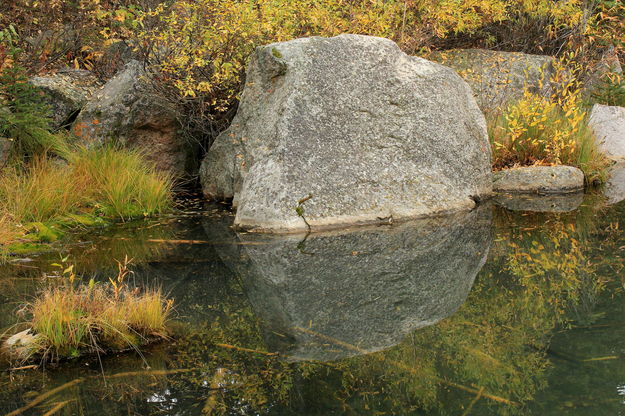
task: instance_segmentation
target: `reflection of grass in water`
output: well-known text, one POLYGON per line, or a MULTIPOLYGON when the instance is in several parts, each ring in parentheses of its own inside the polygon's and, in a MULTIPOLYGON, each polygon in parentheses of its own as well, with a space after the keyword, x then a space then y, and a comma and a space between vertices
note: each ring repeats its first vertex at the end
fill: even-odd
POLYGON ((159 242, 175 239, 178 232, 168 222, 174 220, 163 220, 162 222, 146 220, 141 220, 111 229, 97 235, 83 235, 81 239, 88 239, 87 243, 74 246, 68 249, 71 257, 81 269, 87 272, 94 272, 114 266, 114 259, 122 259, 127 255, 133 258, 133 263, 138 264, 162 258, 171 247, 165 242, 159 242), (161 240, 156 242, 150 240, 161 240))
MULTIPOLYGON (((168 369, 166 358, 162 350, 157 347, 152 349, 145 361, 134 355, 121 355, 112 359, 103 359, 104 373, 102 373, 97 362, 82 362, 68 368, 57 370, 53 373, 16 372, 11 383, 7 384, 5 391, 13 397, 23 398, 20 404, 16 399, 12 414, 20 414, 28 409, 37 408, 43 409, 42 413, 56 408, 63 409, 63 414, 93 414, 94 409, 98 409, 98 414, 114 415, 119 413, 120 402, 129 414, 144 414, 146 397, 164 396, 168 388, 168 377, 177 374, 185 374, 186 369, 168 369), (42 381, 49 387, 40 394, 35 393, 41 388, 42 381), (49 375, 54 375, 54 381, 49 379, 49 375), (17 402, 22 406, 17 409, 17 402)), ((0 411, 7 410, 0 405, 0 411)))

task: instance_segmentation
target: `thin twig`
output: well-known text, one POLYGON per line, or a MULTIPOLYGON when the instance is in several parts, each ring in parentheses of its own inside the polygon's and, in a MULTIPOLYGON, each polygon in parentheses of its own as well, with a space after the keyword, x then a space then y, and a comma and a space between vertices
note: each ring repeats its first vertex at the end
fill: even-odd
POLYGON ((219 343, 215 345, 222 348, 232 349, 240 351, 255 353, 261 354, 269 356, 275 356, 279 354, 277 353, 267 352, 258 350, 241 347, 228 344, 223 344, 219 343))
POLYGON ((468 416, 473 407, 482 396, 483 390, 484 392, 484 387, 481 387, 478 393, 471 402, 465 411, 466 412, 463 412, 462 416, 468 416))
POLYGON ((69 401, 65 401, 57 403, 54 407, 44 414, 41 416, 50 416, 56 413, 68 404, 72 400, 67 400, 69 401))

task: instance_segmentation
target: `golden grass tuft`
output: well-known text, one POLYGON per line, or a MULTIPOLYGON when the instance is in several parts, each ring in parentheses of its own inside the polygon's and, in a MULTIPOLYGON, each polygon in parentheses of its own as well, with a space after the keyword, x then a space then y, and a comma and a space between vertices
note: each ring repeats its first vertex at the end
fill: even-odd
POLYGON ((141 151, 111 147, 102 147, 92 149, 78 148, 68 154, 67 162, 42 156, 32 159, 28 164, 20 163, 5 168, 0 174, 0 245, 9 242, 16 235, 13 231, 20 225, 36 222, 44 223, 48 221, 71 218, 75 214, 87 213, 124 220, 163 213, 171 208, 173 181, 170 175, 157 170, 154 164, 146 160, 141 151))
POLYGON ((105 215, 122 219, 156 214, 168 210, 171 202, 173 182, 171 175, 157 170, 153 164, 148 162, 141 151, 129 149, 120 149, 108 146, 99 148, 81 148, 71 156, 70 161, 76 181, 82 183, 85 190, 85 195, 91 198, 92 202, 100 206, 105 215))
POLYGON ((173 301, 165 298, 160 289, 141 289, 126 284, 125 277, 129 272, 128 268, 129 260, 120 264, 118 276, 107 283, 97 283, 92 280, 87 284, 81 282, 76 285, 72 266, 59 265, 64 271, 62 284, 47 288, 33 301, 26 308, 31 318, 28 323, 38 341, 29 358, 40 355, 44 361, 51 361, 78 356, 84 353, 98 353, 131 349, 137 350, 141 346, 157 339, 166 339, 168 334, 167 325, 171 318, 173 301))
POLYGON ((73 180, 70 167, 61 165, 59 161, 53 161, 44 157, 33 159, 28 166, 13 166, 4 170, 0 176, 0 207, 16 221, 20 223, 31 222, 42 222, 61 215, 78 210, 83 202, 79 185, 73 180))

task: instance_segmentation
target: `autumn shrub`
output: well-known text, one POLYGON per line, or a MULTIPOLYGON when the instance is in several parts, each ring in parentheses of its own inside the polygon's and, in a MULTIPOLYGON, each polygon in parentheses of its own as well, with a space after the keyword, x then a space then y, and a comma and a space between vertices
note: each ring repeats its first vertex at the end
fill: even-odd
POLYGON ((163 4, 139 16, 140 26, 137 42, 152 69, 158 74, 156 78, 166 96, 184 106, 189 130, 209 141, 227 125, 236 106, 247 59, 255 47, 263 44, 306 36, 333 36, 342 33, 353 33, 386 37, 395 40, 405 52, 413 54, 432 48, 467 46, 477 46, 531 52, 555 52, 561 49, 570 38, 585 33, 597 20, 595 8, 575 0, 550 1, 546 0, 494 0, 446 1, 382 0, 329 1, 309 0, 295 2, 284 0, 175 0, 168 4, 163 4), (506 29, 518 27, 522 21, 526 23, 521 34, 506 29), (521 43, 530 36, 530 31, 534 31, 531 46, 521 43), (540 39, 550 39, 550 46, 541 43, 540 39))
POLYGON ((487 112, 487 121, 493 154, 493 165, 495 169, 538 164, 549 165, 570 165, 580 168, 584 173, 587 185, 606 182, 607 176, 607 168, 610 163, 606 157, 599 149, 592 131, 588 126, 588 115, 579 74, 582 69, 574 53, 570 54, 554 61, 554 70, 549 80, 545 80, 551 87, 551 95, 532 93, 526 90, 522 98, 512 103, 502 111, 487 112))
POLYGON ((588 185, 606 181, 606 169, 609 163, 605 157, 599 150, 592 132, 587 125, 587 114, 583 107, 579 93, 568 92, 563 102, 526 92, 523 98, 511 104, 504 112, 490 115, 488 124, 493 153, 493 164, 495 169, 538 164, 549 165, 569 165, 579 167, 584 173, 588 185))
POLYGON ((19 46, 25 51, 21 62, 28 65, 29 74, 47 72, 66 65, 78 68, 84 68, 110 76, 109 69, 100 65, 100 61, 110 45, 116 42, 128 40, 137 28, 136 16, 139 11, 153 6, 159 2, 150 0, 77 0, 73 1, 57 0, 40 1, 36 0, 13 0, 0 2, 0 28, 12 25, 16 28, 20 36, 19 46))

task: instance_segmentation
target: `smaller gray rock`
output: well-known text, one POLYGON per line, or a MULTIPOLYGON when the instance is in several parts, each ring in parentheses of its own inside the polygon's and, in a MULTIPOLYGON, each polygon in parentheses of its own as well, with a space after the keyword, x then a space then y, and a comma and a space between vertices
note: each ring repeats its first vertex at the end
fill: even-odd
POLYGON ((595 104, 592 109, 589 120, 589 126, 593 131, 597 140, 599 147, 605 154, 609 158, 616 161, 625 159, 625 107, 609 106, 599 104, 595 104))
POLYGON ((28 359, 32 354, 34 352, 39 349, 39 335, 34 335, 31 329, 28 329, 13 335, 4 341, 0 350, 10 361, 17 362, 28 359))
POLYGON ((84 106, 92 95, 102 84, 94 74, 88 71, 67 69, 59 72, 53 75, 33 77, 28 81, 33 85, 41 89, 44 93, 44 99, 50 106, 52 110, 52 117, 57 128, 58 127, 66 124, 72 116, 84 106))
POLYGON ((498 205, 512 211, 550 212, 568 212, 576 210, 582 204, 584 197, 584 192, 574 192, 576 193, 540 195, 532 194, 509 194, 507 193, 495 195, 494 202, 498 205))
POLYGON ((146 157, 157 165, 159 169, 171 173, 175 176, 182 176, 193 168, 194 145, 181 134, 181 126, 178 120, 178 109, 151 88, 150 79, 141 62, 133 60, 96 92, 80 113, 72 128, 72 132, 85 144, 89 146, 117 143, 130 148, 139 148, 145 151, 146 157))
POLYGON ((554 58, 550 56, 526 54, 518 52, 506 52, 478 49, 457 49, 432 53, 428 58, 453 68, 471 87, 481 109, 486 112, 507 104, 522 97, 526 88, 531 92, 550 97, 553 88, 550 79, 554 72, 554 58))
POLYGON ((540 194, 577 192, 584 189, 584 174, 580 169, 569 166, 530 166, 510 169, 494 172, 493 177, 493 188, 495 192, 518 193, 536 193, 540 194))

